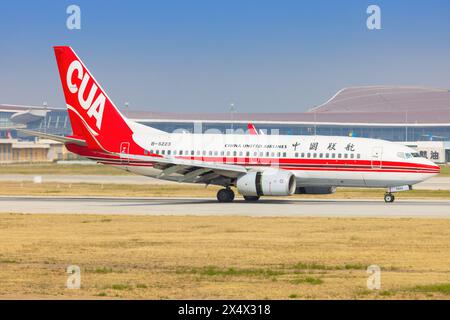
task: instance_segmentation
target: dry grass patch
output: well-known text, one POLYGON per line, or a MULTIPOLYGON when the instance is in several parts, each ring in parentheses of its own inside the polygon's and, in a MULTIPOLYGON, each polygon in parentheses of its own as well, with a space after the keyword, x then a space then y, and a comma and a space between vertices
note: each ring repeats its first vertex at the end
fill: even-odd
POLYGON ((280 299, 298 298, 303 299, 410 299, 449 298, 450 269, 450 220, 428 219, 330 218, 305 218, 289 217, 281 218, 165 216, 112 216, 0 214, 0 297, 33 298, 68 298, 195 299, 211 298, 280 299), (378 264, 382 271, 382 290, 369 291, 366 287, 366 265, 378 264), (78 265, 81 269, 81 290, 65 289, 68 265, 78 265))
POLYGON ((67 164, 45 163, 39 164, 31 163, 29 164, 4 164, 0 165, 0 174, 15 174, 44 175, 52 174, 61 175, 128 175, 132 175, 132 173, 113 167, 94 163, 92 164, 67 164))
MULTIPOLYGON (((220 187, 216 186, 208 186, 193 184, 166 184, 144 185, 98 184, 90 183, 42 183, 5 181, 0 183, 0 195, 23 195, 46 196, 106 196, 117 197, 118 194, 122 197, 202 197, 215 198, 216 194, 220 187)), ((326 195, 294 195, 288 199, 383 199, 385 189, 368 189, 346 188, 338 188, 337 193, 326 195)), ((397 195, 397 199, 450 199, 450 190, 411 190, 413 191, 403 192, 397 195)), ((229 228, 230 232, 234 232, 236 228, 229 228)), ((236 197, 241 197, 237 193, 236 197)))

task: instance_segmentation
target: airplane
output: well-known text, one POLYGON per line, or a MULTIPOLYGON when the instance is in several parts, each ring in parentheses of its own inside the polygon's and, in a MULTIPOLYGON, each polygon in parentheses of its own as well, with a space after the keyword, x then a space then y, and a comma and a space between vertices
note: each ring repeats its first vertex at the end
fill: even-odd
POLYGON ((268 135, 258 134, 253 124, 249 124, 250 134, 168 133, 136 122, 124 117, 70 46, 55 46, 54 50, 72 129, 72 136, 60 136, 29 130, 21 130, 22 132, 64 143, 69 151, 102 164, 109 165, 141 175, 170 181, 222 186, 217 195, 218 202, 233 202, 235 194, 232 188, 236 188, 246 201, 257 201, 262 196, 289 196, 295 194, 330 194, 335 192, 336 187, 387 188, 384 198, 384 202, 394 202, 396 192, 411 190, 413 185, 439 174, 440 167, 421 156, 411 148, 391 142, 375 139, 334 136, 320 136, 268 135))

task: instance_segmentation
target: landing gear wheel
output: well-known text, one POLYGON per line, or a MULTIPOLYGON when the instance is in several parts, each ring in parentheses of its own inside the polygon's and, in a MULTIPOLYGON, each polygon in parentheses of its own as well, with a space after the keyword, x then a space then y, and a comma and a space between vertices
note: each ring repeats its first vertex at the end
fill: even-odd
POLYGON ((258 196, 243 196, 245 201, 251 202, 255 202, 259 200, 260 197, 258 196))
POLYGON ((235 196, 234 192, 230 189, 229 188, 225 188, 218 191, 217 196, 217 200, 224 203, 227 202, 231 202, 233 201, 235 196))
POLYGON ((384 200, 386 203, 390 203, 394 202, 395 198, 396 197, 392 194, 387 193, 387 194, 384 195, 384 200))

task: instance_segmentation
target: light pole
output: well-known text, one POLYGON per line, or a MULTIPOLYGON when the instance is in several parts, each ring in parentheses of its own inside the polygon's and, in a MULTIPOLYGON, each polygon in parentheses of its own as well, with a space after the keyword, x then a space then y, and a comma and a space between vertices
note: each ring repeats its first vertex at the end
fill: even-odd
POLYGON ((44 133, 48 132, 47 131, 47 107, 48 105, 46 101, 44 101, 43 104, 45 114, 44 115, 44 133))
POLYGON ((407 108, 405 115, 405 132, 406 138, 405 136, 405 141, 408 142, 408 110, 407 108))
POLYGON ((234 103, 232 103, 230 104, 230 108, 231 124, 231 130, 233 134, 234 128, 234 116, 235 108, 234 103))
POLYGON ((129 102, 125 102, 124 104, 125 108, 125 116, 127 117, 129 116, 128 112, 129 114, 129 102))

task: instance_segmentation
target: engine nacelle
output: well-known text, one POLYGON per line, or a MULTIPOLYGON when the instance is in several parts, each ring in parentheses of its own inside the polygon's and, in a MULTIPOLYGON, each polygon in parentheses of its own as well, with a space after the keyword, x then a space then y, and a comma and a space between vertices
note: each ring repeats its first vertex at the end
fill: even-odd
POLYGON ((296 194, 331 194, 336 192, 336 187, 322 186, 306 186, 302 187, 297 187, 295 193, 296 194))
POLYGON ((275 169, 270 169, 260 172, 250 172, 242 176, 237 179, 237 189, 239 193, 245 196, 288 196, 294 194, 296 189, 296 180, 294 175, 290 171, 275 169))

